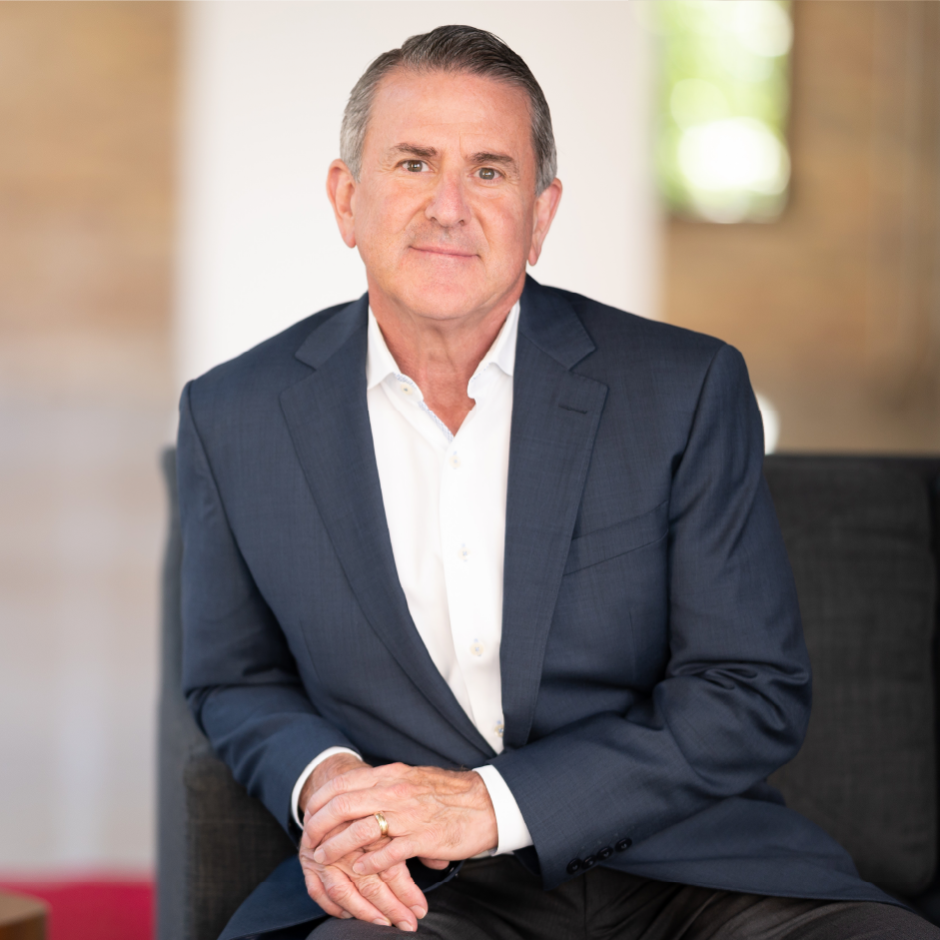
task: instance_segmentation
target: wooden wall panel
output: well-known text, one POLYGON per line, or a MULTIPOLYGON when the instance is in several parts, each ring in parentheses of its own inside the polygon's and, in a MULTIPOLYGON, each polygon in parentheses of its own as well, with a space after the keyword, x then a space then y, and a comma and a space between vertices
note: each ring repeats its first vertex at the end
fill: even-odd
POLYGON ((157 666, 157 583, 166 509, 157 456, 169 437, 174 407, 170 354, 177 3, 1 2, 0 7, 0 714, 11 717, 0 725, 0 872, 7 877, 127 869, 146 874, 153 866, 154 721, 157 666))
MULTIPOLYGON (((176 4, 170 3, 0 2, 0 238, 0 368, 7 376, 0 383, 62 381, 57 347, 76 343, 86 363, 99 357, 106 374, 115 369, 118 382, 159 381, 158 370, 168 374, 172 241, 172 169, 174 157, 176 4), (135 369, 121 368, 128 355, 139 360, 135 369), (124 339, 129 349, 118 349, 124 339)), ((94 369, 71 368, 72 381, 92 381, 94 369)))
POLYGON ((940 165, 940 4, 925 2, 818 2, 799 0, 794 4, 793 97, 790 134, 793 171, 790 203, 779 221, 768 224, 723 225, 669 221, 665 247, 664 315, 668 320, 724 338, 743 350, 756 387, 769 396, 782 415, 780 449, 925 451, 940 448, 937 365, 940 342, 940 200, 936 183, 940 165))

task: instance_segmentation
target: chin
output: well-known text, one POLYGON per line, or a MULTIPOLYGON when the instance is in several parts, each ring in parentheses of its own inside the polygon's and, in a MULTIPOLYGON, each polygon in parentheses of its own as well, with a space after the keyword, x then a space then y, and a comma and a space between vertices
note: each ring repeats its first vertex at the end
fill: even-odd
POLYGON ((463 315, 477 309, 485 303, 486 293, 476 284, 463 283, 459 280, 444 281, 434 280, 411 286, 399 295, 404 306, 423 316, 427 316, 436 319, 449 319, 463 315))

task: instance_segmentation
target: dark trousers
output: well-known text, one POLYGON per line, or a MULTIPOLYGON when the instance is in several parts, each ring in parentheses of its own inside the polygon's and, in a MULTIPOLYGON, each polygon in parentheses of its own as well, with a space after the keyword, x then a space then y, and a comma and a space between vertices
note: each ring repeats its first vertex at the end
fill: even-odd
MULTIPOLYGON (((703 940, 886 940, 940 940, 940 930, 906 910, 889 904, 862 902, 837 902, 758 896, 655 881, 597 867, 549 892, 511 855, 466 862, 458 877, 428 894, 429 912, 420 923, 416 937, 425 940, 703 940)), ((329 918, 317 927, 307 940, 374 940, 403 934, 394 927, 382 927, 358 921, 329 918)))

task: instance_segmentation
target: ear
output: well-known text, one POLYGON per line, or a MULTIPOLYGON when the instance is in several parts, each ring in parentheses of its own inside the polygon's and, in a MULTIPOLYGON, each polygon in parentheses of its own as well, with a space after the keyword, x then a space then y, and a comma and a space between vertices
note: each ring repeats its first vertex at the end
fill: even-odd
POLYGON ((556 177, 552 182, 537 198, 534 209, 533 233, 528 256, 529 264, 534 266, 538 261, 544 242, 552 223, 562 195, 562 182, 556 177))
POLYGON ((329 167, 326 185, 328 197, 333 208, 336 220, 344 242, 350 249, 356 246, 354 219, 355 199, 357 184, 350 170, 342 160, 336 159, 329 167))

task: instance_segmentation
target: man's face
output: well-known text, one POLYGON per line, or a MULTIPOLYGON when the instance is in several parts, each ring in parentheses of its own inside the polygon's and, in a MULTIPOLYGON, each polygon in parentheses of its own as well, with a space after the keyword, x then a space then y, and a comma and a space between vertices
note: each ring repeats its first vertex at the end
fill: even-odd
POLYGON ((328 187, 345 241, 358 247, 365 264, 373 306, 389 303, 403 313, 440 320, 482 315, 515 300, 523 286, 526 261, 535 264, 559 199, 561 185, 557 181, 537 199, 535 158, 527 93, 486 77, 438 72, 422 73, 401 69, 384 78, 377 90, 364 143, 360 179, 357 183, 339 160, 331 168, 328 187))

